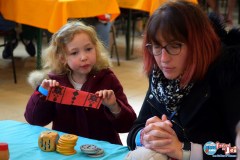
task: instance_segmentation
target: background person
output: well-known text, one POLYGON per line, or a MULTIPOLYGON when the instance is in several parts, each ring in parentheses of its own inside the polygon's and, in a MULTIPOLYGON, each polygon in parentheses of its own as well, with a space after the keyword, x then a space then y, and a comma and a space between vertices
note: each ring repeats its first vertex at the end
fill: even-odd
MULTIPOLYGON (((224 18, 226 22, 229 26, 233 26, 233 15, 236 4, 236 0, 227 0, 227 5, 226 14, 224 18)), ((220 0, 207 0, 207 3, 214 12, 220 16, 222 16, 220 12, 219 4, 220 0)))
MULTIPOLYGON (((2 55, 3 58, 6 59, 10 58, 14 49, 17 47, 18 43, 17 33, 15 29, 16 25, 16 23, 12 21, 5 19, 0 13, 0 31, 9 31, 9 35, 8 33, 4 38, 7 44, 3 50, 2 55), (12 48, 11 46, 12 43, 12 48)), ((36 52, 35 45, 34 47, 33 40, 36 36, 36 28, 34 27, 22 24, 22 31, 19 36, 20 39, 24 45, 27 52, 31 57, 35 56, 36 52)))
POLYGON ((109 49, 110 45, 110 32, 112 23, 110 21, 111 15, 109 14, 103 14, 105 15, 100 15, 95 17, 85 18, 79 19, 82 21, 87 25, 89 25, 93 26, 97 33, 98 37, 103 43, 106 48, 109 49))

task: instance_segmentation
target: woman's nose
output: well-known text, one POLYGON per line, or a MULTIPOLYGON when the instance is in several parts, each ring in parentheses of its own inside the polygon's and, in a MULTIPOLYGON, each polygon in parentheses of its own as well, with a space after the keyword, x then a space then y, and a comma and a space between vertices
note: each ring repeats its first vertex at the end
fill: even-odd
POLYGON ((164 48, 162 48, 161 59, 162 62, 168 62, 170 60, 170 56, 166 49, 164 48))

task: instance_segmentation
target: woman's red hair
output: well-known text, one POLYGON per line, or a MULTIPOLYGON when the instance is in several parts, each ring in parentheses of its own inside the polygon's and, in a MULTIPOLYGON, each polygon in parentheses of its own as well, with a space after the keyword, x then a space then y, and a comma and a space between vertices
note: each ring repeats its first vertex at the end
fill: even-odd
POLYGON ((211 23, 206 14, 198 5, 188 2, 179 0, 174 2, 171 1, 166 3, 156 10, 152 16, 149 19, 145 29, 144 39, 143 44, 144 50, 143 54, 144 62, 144 70, 148 76, 151 72, 154 66, 157 66, 156 62, 153 55, 146 49, 145 45, 148 43, 153 43, 160 44, 158 36, 163 37, 165 41, 169 42, 173 40, 179 41, 185 43, 188 48, 188 59, 187 59, 185 72, 183 73, 181 81, 181 85, 185 85, 192 81, 196 81, 202 79, 205 75, 208 69, 210 64, 217 58, 220 53, 221 42, 214 30, 211 23))

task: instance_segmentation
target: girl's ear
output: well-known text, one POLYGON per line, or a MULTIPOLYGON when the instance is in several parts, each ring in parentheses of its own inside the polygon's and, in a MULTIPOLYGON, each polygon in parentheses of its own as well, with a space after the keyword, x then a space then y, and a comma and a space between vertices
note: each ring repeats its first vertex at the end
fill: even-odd
POLYGON ((66 57, 62 55, 59 55, 59 61, 63 63, 64 65, 66 62, 66 57))

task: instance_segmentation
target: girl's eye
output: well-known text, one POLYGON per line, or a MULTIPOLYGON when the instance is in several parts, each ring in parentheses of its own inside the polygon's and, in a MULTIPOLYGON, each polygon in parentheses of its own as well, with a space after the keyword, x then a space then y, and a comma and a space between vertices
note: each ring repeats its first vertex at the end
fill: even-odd
POLYGON ((72 52, 71 55, 75 55, 79 52, 76 51, 74 52, 72 52))
POLYGON ((86 47, 86 51, 90 52, 93 48, 92 47, 88 47, 87 49, 86 47))

